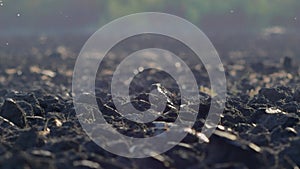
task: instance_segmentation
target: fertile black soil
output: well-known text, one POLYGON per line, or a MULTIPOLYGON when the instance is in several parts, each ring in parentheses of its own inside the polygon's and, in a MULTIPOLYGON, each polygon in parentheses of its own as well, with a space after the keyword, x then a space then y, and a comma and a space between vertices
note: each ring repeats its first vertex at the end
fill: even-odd
MULTIPOLYGON (((202 129, 205 116, 209 109, 210 100, 214 93, 209 90, 208 76, 203 65, 187 59, 187 63, 195 74, 200 89, 199 93, 202 97, 199 110, 200 114, 192 129, 182 142, 167 152, 158 156, 141 159, 129 159, 112 154, 97 146, 86 134, 79 123, 74 109, 71 91, 72 79, 72 72, 77 55, 86 39, 73 37, 59 38, 41 37, 35 38, 19 38, 11 39, 8 45, 2 44, 0 53, 0 169, 32 168, 36 169, 45 168, 53 169, 84 168, 184 168, 192 169, 205 168, 298 168, 300 164, 300 79, 299 58, 300 52, 298 47, 300 39, 291 35, 277 35, 266 38, 234 37, 213 40, 224 65, 227 81, 227 96, 226 105, 218 127, 207 143, 201 143, 197 135, 202 129), (239 43, 246 40, 248 43, 239 43)), ((116 46, 111 52, 115 57, 108 57, 104 64, 99 68, 96 81, 97 100, 106 120, 124 134, 134 137, 148 137, 164 131, 163 127, 153 124, 139 124, 122 118, 115 108, 111 98, 109 87, 113 71, 124 56, 136 50, 148 47, 158 47, 172 50, 184 58, 192 54, 187 48, 172 41, 164 41, 160 39, 158 44, 153 42, 157 37, 143 37, 135 39, 139 45, 116 46)), ((168 124, 173 122, 177 117, 175 108, 180 106, 178 87, 172 78, 160 71, 143 71, 132 82, 131 90, 133 105, 142 111, 149 107, 148 93, 152 83, 161 83, 172 96, 170 106, 165 109, 164 114, 157 121, 168 124)), ((88 97, 86 92, 82 97, 88 97)))

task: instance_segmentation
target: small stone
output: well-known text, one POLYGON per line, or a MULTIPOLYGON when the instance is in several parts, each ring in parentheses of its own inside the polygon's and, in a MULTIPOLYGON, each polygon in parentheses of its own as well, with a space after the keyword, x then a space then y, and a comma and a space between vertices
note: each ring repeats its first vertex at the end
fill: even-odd
POLYGON ((293 133, 296 135, 298 134, 298 133, 294 128, 288 127, 284 129, 287 131, 293 133))
POLYGON ((101 166, 96 162, 95 162, 88 160, 80 160, 82 161, 77 161, 73 162, 73 164, 75 167, 79 167, 79 166, 81 167, 95 169, 99 168, 101 166))
POLYGON ((215 130, 214 134, 220 137, 225 138, 229 140, 235 141, 236 139, 237 141, 237 136, 233 134, 226 132, 221 131, 219 130, 215 130))
POLYGON ((63 124, 63 122, 57 118, 51 118, 50 120, 49 118, 48 124, 49 126, 54 127, 54 126, 57 127, 61 127, 63 124))
POLYGON ((10 121, 16 125, 22 128, 25 128, 27 125, 26 115, 23 109, 12 99, 6 99, 3 106, 2 107, 0 113, 1 116, 6 119, 10 121))
POLYGON ((45 129, 37 132, 38 136, 43 136, 41 137, 46 136, 49 134, 50 134, 50 129, 48 128, 45 129))
POLYGON ((56 73, 50 70, 45 70, 41 71, 41 74, 45 75, 52 78, 56 76, 56 73))
POLYGON ((61 127, 62 126, 62 122, 58 119, 54 119, 54 122, 57 127, 61 127))
POLYGON ((268 108, 264 111, 268 114, 275 114, 280 113, 284 114, 286 113, 281 111, 281 110, 274 107, 269 107, 271 108, 268 108))
POLYGON ((162 95, 159 96, 164 97, 163 99, 167 101, 168 104, 174 106, 174 102, 173 97, 174 99, 174 94, 170 92, 167 88, 163 87, 160 83, 155 83, 157 84, 153 84, 151 87, 156 90, 162 95))
POLYGON ((257 152, 261 152, 261 148, 255 144, 254 143, 250 143, 248 144, 249 148, 250 148, 255 151, 257 152))
POLYGON ((200 132, 197 132, 197 131, 190 128, 185 128, 184 131, 197 137, 200 143, 201 142, 209 143, 209 140, 206 135, 200 132))
POLYGON ((51 152, 50 151, 42 150, 34 150, 30 152, 32 153, 31 154, 42 157, 52 157, 53 156, 51 152))

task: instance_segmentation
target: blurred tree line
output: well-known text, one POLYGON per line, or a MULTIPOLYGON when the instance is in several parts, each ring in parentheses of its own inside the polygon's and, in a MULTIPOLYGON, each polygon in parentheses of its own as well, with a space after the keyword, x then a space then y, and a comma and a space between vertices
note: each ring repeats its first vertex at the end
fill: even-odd
POLYGON ((204 16, 211 15, 219 15, 221 16, 233 10, 233 12, 238 11, 242 12, 247 18, 256 20, 258 24, 263 25, 272 24, 272 21, 278 19, 283 18, 294 17, 299 9, 298 8, 300 4, 298 0, 231 0, 222 1, 218 0, 152 0, 124 0, 120 1, 112 0, 104 4, 107 6, 107 15, 116 18, 128 14, 136 12, 149 11, 161 11, 176 14, 186 18, 197 24, 201 24, 201 20, 204 16))
POLYGON ((2 0, 3 6, 0 6, 0 29, 4 27, 13 27, 9 24, 17 26, 49 28, 64 27, 68 28, 72 26, 77 28, 82 25, 85 29, 91 27, 99 27, 108 22, 119 17, 129 14, 140 12, 153 11, 171 13, 187 19, 200 27, 210 16, 221 19, 225 16, 232 14, 238 15, 237 19, 249 21, 257 27, 264 27, 280 23, 286 25, 284 19, 288 21, 300 14, 298 8, 300 5, 300 0, 222 0, 136 0, 90 0, 86 1, 78 0, 66 0, 62 1, 54 0, 28 0, 24 1, 16 0, 2 0), (24 20, 16 20, 16 13, 20 12, 24 20))

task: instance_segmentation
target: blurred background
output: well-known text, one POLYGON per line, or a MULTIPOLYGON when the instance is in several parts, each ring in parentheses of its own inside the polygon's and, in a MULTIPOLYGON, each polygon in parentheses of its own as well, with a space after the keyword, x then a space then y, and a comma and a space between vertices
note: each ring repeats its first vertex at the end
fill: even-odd
POLYGON ((300 4, 300 0, 228 0, 224 1, 216 0, 189 0, 185 1, 179 0, 91 0, 87 1, 77 0, 28 0, 24 1, 16 0, 0 0, 0 49, 10 49, 15 50, 17 45, 19 47, 29 46, 30 42, 36 39, 41 43, 45 43, 50 39, 58 39, 55 45, 70 45, 75 46, 74 53, 78 52, 86 40, 97 30, 102 26, 113 20, 128 14, 151 11, 154 12, 163 12, 173 14, 186 19, 196 25, 209 37, 220 53, 221 57, 230 55, 230 52, 240 51, 244 49, 250 51, 252 46, 256 50, 259 56, 264 56, 271 55, 262 50, 256 48, 269 44, 271 48, 281 48, 281 53, 275 52, 273 54, 278 56, 287 55, 294 57, 299 51, 297 46, 300 38, 300 12, 299 8, 300 4), (287 43, 289 47, 284 47, 287 43), (263 40, 258 42, 257 39, 263 40), (278 42, 270 44, 274 41, 278 42))
POLYGON ((62 1, 54 0, 28 0, 24 1, 14 0, 0 0, 0 32, 1 36, 21 35, 27 35, 78 34, 76 33, 89 34, 94 32, 100 27, 112 20, 122 16, 138 12, 154 11, 170 13, 184 18, 188 20, 199 27, 208 34, 234 34, 238 33, 242 34, 255 33, 274 26, 281 27, 295 33, 299 29, 300 23, 300 1, 296 0, 235 0, 219 1, 221 0, 189 0, 185 1, 179 0, 107 0, 91 0, 87 1, 77 0, 66 0, 62 1))

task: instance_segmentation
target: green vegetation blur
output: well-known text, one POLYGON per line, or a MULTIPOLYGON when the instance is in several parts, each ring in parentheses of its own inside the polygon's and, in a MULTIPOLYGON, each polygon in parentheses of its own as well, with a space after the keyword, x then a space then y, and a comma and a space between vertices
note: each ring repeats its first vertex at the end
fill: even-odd
POLYGON ((296 25, 292 22, 299 16, 300 21, 300 0, 89 0, 85 1, 79 0, 66 0, 62 1, 54 0, 2 0, 3 6, 0 7, 0 22, 3 23, 0 27, 9 28, 13 27, 36 28, 66 27, 68 28, 72 26, 76 28, 89 29, 93 30, 116 18, 126 15, 139 12, 164 12, 177 15, 186 19, 199 26, 205 24, 208 20, 212 19, 216 22, 227 18, 231 15, 236 15, 236 22, 245 22, 252 26, 251 29, 271 26, 275 25, 292 27, 296 25), (23 20, 17 21, 15 16, 19 11, 23 20))
POLYGON ((283 18, 290 18, 294 17, 299 9, 300 5, 299 0, 185 0, 164 0, 166 1, 158 0, 129 0, 115 1, 113 0, 106 3, 107 7, 106 15, 112 18, 116 18, 124 15, 136 12, 147 11, 163 11, 178 14, 190 20, 196 24, 201 24, 201 19, 205 16, 214 15, 218 15, 221 17, 226 13, 230 12, 231 10, 235 11, 239 11, 243 13, 248 19, 256 20, 256 23, 260 25, 265 25, 272 24, 272 21, 283 18))

